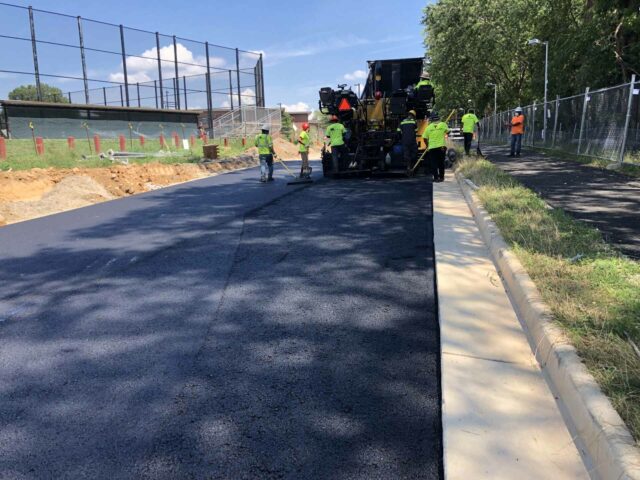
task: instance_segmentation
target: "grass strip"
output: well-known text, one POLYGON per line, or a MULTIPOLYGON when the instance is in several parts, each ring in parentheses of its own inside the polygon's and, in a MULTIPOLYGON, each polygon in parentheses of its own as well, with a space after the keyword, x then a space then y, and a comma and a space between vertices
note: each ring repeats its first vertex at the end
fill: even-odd
POLYGON ((535 283, 557 322, 562 326, 589 370, 594 376, 637 440, 640 438, 640 359, 628 339, 640 345, 640 262, 628 259, 605 242, 598 231, 572 218, 562 210, 549 208, 543 199, 486 160, 465 160, 458 163, 457 170, 480 187, 477 193, 483 204, 499 228, 506 242, 510 245, 535 283))
MULTIPOLYGON (((89 142, 85 139, 76 139, 74 150, 68 149, 67 140, 59 139, 44 139, 45 155, 36 155, 32 139, 11 139, 6 141, 7 149, 7 160, 0 160, 0 171, 15 170, 25 170, 33 168, 84 168, 107 167, 113 164, 112 160, 99 158, 95 153, 92 141, 91 148, 93 152, 89 151, 89 142), (89 156, 83 159, 83 155, 89 156)), ((131 142, 127 139, 126 150, 131 152, 148 153, 149 157, 130 158, 129 163, 140 164, 153 162, 166 164, 189 163, 198 163, 202 157, 202 140, 197 140, 195 145, 189 150, 184 150, 171 145, 161 149, 159 139, 148 139, 142 147, 137 139, 131 142), (153 156, 161 151, 165 152, 165 156, 153 156)), ((219 158, 225 158, 233 157, 242 153, 247 148, 241 144, 241 139, 229 140, 229 145, 226 147, 218 142, 213 142, 219 145, 219 158)), ((101 139, 101 151, 105 152, 109 150, 119 151, 119 141, 115 139, 101 139)), ((170 137, 166 143, 172 142, 170 137)))

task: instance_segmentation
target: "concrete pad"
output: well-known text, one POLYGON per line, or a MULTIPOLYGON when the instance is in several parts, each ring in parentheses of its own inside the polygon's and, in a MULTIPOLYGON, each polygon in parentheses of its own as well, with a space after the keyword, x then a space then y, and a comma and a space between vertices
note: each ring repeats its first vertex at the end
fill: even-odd
POLYGON ((537 479, 586 479, 590 478, 577 448, 564 422, 557 404, 544 379, 474 220, 454 178, 436 185, 434 189, 434 224, 441 335, 444 455, 445 471, 448 479, 532 480, 537 479))

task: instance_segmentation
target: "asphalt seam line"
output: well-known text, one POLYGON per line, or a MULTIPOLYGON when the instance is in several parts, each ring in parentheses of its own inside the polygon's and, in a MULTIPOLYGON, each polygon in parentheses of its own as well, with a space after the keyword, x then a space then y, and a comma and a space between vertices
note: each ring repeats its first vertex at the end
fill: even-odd
POLYGON ((594 470, 600 478, 607 480, 640 480, 640 453, 628 429, 608 398, 604 395, 593 376, 589 373, 577 353, 560 328, 554 322, 549 308, 543 301, 539 291, 518 259, 508 246, 497 227, 462 174, 457 173, 456 178, 498 271, 502 277, 517 315, 526 326, 525 330, 531 344, 536 346, 534 354, 553 390, 557 392, 571 423, 587 451, 594 470))

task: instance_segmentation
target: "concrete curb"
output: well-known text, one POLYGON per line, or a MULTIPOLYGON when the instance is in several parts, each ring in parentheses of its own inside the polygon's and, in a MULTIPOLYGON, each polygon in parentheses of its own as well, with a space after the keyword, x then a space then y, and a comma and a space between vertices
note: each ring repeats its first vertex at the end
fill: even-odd
POLYGON ((553 322, 551 314, 535 285, 520 262, 503 239, 496 225, 486 211, 463 175, 456 173, 456 179, 471 210, 494 262, 503 280, 519 318, 526 326, 530 342, 535 348, 534 354, 555 391, 566 408, 568 419, 586 449, 595 473, 604 480, 640 480, 640 452, 626 426, 583 363, 575 350, 559 327, 553 322))

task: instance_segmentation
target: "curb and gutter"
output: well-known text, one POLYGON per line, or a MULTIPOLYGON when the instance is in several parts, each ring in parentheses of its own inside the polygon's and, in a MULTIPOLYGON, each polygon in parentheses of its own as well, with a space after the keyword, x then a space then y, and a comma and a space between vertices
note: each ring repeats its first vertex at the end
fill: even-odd
POLYGON ((598 477, 605 480, 640 480, 640 451, 628 429, 608 398, 604 395, 593 376, 588 372, 577 353, 559 326, 553 320, 550 310, 543 300, 536 286, 516 256, 505 242, 498 228, 482 205, 474 190, 476 186, 458 172, 456 178, 506 288, 520 321, 526 326, 526 332, 540 366, 563 404, 569 422, 578 436, 598 477))

